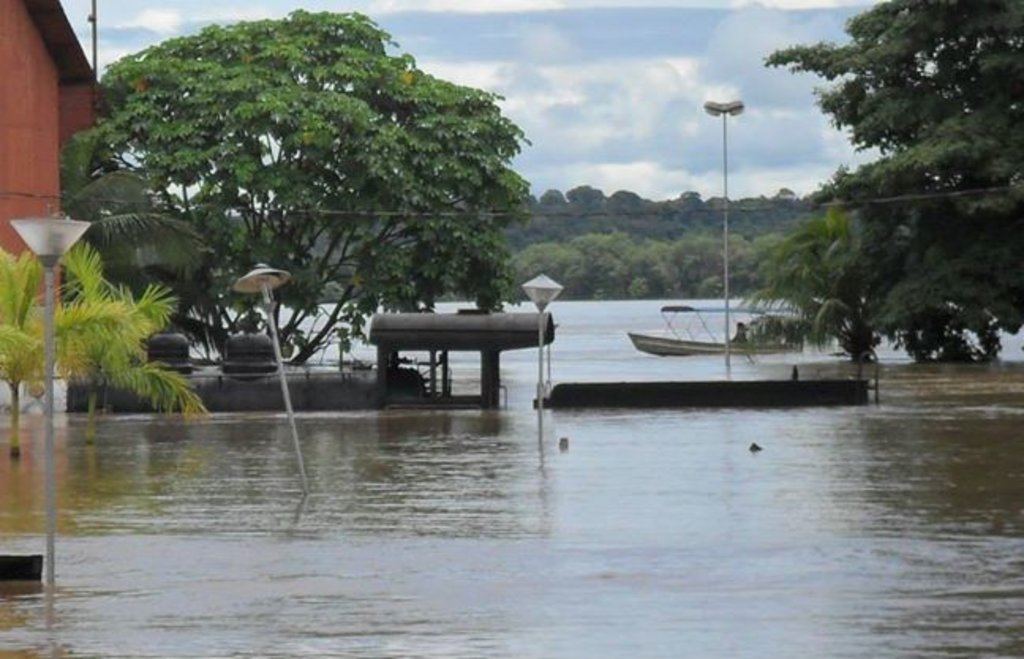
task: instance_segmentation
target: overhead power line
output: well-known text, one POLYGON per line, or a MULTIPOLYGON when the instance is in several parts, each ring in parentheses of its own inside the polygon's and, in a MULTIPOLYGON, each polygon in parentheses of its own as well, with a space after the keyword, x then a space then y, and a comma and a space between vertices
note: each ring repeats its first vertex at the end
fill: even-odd
MULTIPOLYGON (((336 209, 293 209, 272 212, 372 219, 417 219, 475 217, 505 218, 522 216, 563 219, 624 218, 649 218, 680 213, 695 215, 718 215, 723 211, 719 208, 672 208, 666 205, 676 200, 652 202, 659 208, 628 210, 525 209, 521 211, 493 209, 471 210, 368 210, 336 209)), ((802 205, 807 212, 829 207, 853 208, 875 205, 896 204, 1001 194, 1024 193, 1024 185, 1006 185, 964 190, 911 193, 896 196, 840 200, 818 203, 796 198, 793 203, 802 205)), ((731 201, 729 213, 756 213, 781 209, 780 200, 759 199, 755 202, 740 199, 731 201)), ((68 195, 0 190, 0 198, 40 199, 49 202, 68 201, 68 195)), ((89 203, 132 204, 119 197, 90 197, 89 203)), ((192 203, 194 207, 202 209, 203 204, 192 203)))

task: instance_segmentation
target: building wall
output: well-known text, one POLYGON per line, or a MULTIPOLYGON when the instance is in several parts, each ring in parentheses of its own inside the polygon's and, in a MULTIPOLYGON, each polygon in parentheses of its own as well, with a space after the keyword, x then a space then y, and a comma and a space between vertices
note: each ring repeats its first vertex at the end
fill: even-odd
POLYGON ((84 84, 65 84, 60 87, 59 94, 59 144, 62 146, 76 133, 92 126, 95 120, 95 99, 96 87, 91 83, 84 84))
POLYGON ((58 210, 59 180, 59 145, 61 124, 59 75, 42 39, 21 0, 0 0, 0 248, 19 253, 25 248, 8 222, 15 217, 35 216, 58 210))

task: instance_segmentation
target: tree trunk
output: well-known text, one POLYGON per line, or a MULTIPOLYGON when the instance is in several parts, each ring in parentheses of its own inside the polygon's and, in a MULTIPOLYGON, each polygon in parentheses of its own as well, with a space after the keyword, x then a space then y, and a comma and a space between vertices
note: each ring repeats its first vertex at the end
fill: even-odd
POLYGON ((19 458, 21 453, 20 446, 20 383, 9 383, 9 387, 11 395, 11 418, 10 441, 10 458, 19 458))
POLYGON ((97 402, 98 390, 94 383, 90 382, 88 387, 87 410, 87 423, 85 433, 86 445, 92 445, 95 443, 96 404, 97 402))

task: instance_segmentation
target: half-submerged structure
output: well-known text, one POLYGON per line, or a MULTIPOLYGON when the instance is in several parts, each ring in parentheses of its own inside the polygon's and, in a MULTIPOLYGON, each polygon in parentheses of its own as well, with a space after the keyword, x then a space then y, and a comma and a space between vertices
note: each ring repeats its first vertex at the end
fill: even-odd
MULTIPOLYGON (((540 323, 545 323, 544 344, 554 341, 554 323, 549 313, 542 319, 535 313, 509 314, 465 311, 454 314, 417 313, 377 314, 370 320, 369 341, 378 348, 376 370, 348 370, 341 368, 290 368, 286 371, 294 409, 304 411, 333 411, 395 407, 455 407, 493 409, 501 407, 500 354, 507 349, 537 348, 540 323), (478 395, 455 394, 449 356, 451 352, 480 352, 480 391, 478 395), (414 360, 408 354, 419 353, 414 360)), ((190 360, 188 340, 181 334, 156 335, 150 339, 148 357, 187 376, 210 412, 276 411, 284 408, 270 337, 262 334, 237 335, 229 339, 220 365, 196 367, 190 360)), ((151 405, 128 392, 106 387, 99 396, 104 407, 115 412, 151 412, 151 405)), ((72 382, 68 385, 67 408, 69 412, 85 411, 88 394, 86 385, 72 382)))
POLYGON ((554 340, 555 330, 553 319, 548 312, 542 320, 536 313, 484 313, 473 310, 450 314, 419 313, 379 314, 372 318, 368 341, 377 347, 377 390, 380 407, 407 406, 472 407, 495 409, 500 407, 500 356, 503 351, 538 347, 540 322, 544 322, 543 344, 550 344, 554 340), (480 352, 480 396, 453 395, 448 357, 451 352, 480 352), (410 362, 402 353, 428 352, 426 376, 408 366, 410 362))

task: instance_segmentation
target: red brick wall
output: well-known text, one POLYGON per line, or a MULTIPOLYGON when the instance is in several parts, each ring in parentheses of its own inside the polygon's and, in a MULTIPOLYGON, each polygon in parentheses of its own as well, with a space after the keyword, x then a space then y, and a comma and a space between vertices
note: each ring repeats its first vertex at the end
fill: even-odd
POLYGON ((94 105, 94 84, 65 85, 61 86, 59 91, 60 99, 60 116, 59 139, 61 146, 76 133, 92 126, 95 120, 94 105))
POLYGON ((39 215, 59 211, 59 146, 61 140, 92 122, 92 114, 88 91, 80 87, 60 88, 58 72, 22 0, 0 0, 0 248, 19 253, 24 247, 8 222, 13 218, 39 215))

